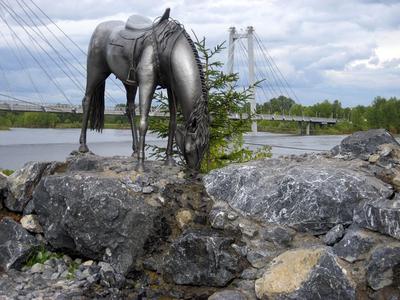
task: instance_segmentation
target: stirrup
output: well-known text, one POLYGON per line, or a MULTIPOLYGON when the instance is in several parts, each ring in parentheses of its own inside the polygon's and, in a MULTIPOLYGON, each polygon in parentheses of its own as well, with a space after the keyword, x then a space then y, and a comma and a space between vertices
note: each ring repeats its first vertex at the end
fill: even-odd
POLYGON ((129 71, 128 72, 128 76, 126 80, 127 83, 130 84, 137 85, 136 74, 135 69, 134 67, 130 67, 129 71))

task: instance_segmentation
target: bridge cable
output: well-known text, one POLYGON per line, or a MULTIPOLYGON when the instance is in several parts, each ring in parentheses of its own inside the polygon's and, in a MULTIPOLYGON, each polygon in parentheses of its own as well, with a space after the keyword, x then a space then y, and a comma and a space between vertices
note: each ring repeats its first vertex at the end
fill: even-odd
MULTIPOLYGON (((286 87, 284 81, 280 78, 279 73, 279 69, 274 62, 271 56, 270 55, 266 55, 264 51, 264 48, 261 43, 257 36, 255 36, 256 43, 261 54, 264 59, 260 60, 265 64, 266 63, 271 72, 277 85, 286 91, 283 93, 281 89, 281 91, 282 95, 286 95, 291 98, 291 94, 286 87)), ((283 76, 281 73, 280 74, 283 76)))
MULTIPOLYGON (((246 49, 244 44, 241 40, 240 45, 240 50, 242 51, 242 55, 248 59, 247 49, 246 49)), ((275 92, 274 93, 273 87, 267 84, 267 88, 272 96, 274 96, 275 92)), ((261 87, 262 90, 266 98, 267 101, 268 99, 268 97, 264 89, 261 87)), ((255 68, 255 73, 257 77, 257 69, 255 68)))
POLYGON ((11 7, 7 7, 7 6, 4 1, 0 0, 0 5, 3 5, 9 13, 10 15, 25 32, 26 34, 32 38, 34 42, 53 62, 72 82, 79 89, 84 90, 83 86, 74 78, 68 73, 62 67, 57 61, 57 60, 53 58, 50 54, 35 38, 25 27, 26 26, 27 27, 39 36, 44 42, 48 44, 48 45, 58 56, 60 60, 68 70, 68 71, 72 73, 72 72, 67 63, 63 60, 61 55, 59 53, 51 44, 47 39, 48 38, 43 37, 37 32, 27 24, 27 22, 20 17, 18 15, 11 7), (24 26, 18 19, 22 20, 22 22, 26 25, 24 26))
MULTIPOLYGON (((70 63, 71 66, 80 74, 86 79, 86 68, 79 60, 69 49, 57 36, 40 18, 34 11, 33 9, 24 2, 24 0, 21 0, 25 6, 29 9, 35 18, 39 20, 39 21, 52 35, 61 45, 75 60, 78 64, 83 70, 83 71, 78 70, 75 66, 75 65, 70 63)), ((20 6, 31 21, 34 26, 38 29, 43 37, 46 38, 42 31, 40 29, 35 22, 34 22, 29 14, 25 8, 18 2, 19 6, 20 6)), ((113 98, 109 92, 105 91, 105 95, 115 104, 119 103, 113 98)), ((47 42, 51 48, 55 51, 58 56, 62 58, 67 62, 69 63, 66 59, 66 58, 59 54, 57 50, 52 47, 52 45, 47 42)), ((120 90, 124 91, 121 87, 120 90)), ((85 56, 87 54, 83 52, 85 56)), ((65 35, 64 31, 62 33, 65 35)), ((109 79, 112 81, 112 78, 109 79)), ((114 83, 119 87, 115 82, 114 83)), ((83 87, 82 90, 84 90, 83 87)))
POLYGON ((13 54, 18 62, 21 68, 22 69, 26 69, 26 72, 29 80, 34 88, 35 92, 39 98, 42 104, 45 102, 43 96, 39 91, 38 87, 34 81, 29 67, 25 68, 25 64, 23 59, 23 55, 16 41, 13 33, 10 33, 13 43, 15 47, 15 51, 8 41, 6 37, 3 33, 4 32, 0 32, 0 33, 2 37, 13 54))
POLYGON ((51 76, 48 72, 42 65, 37 58, 33 55, 31 51, 16 33, 12 28, 8 22, 3 15, 0 15, 0 17, 6 25, 10 31, 11 32, 13 32, 15 36, 23 47, 39 66, 49 79, 56 87, 66 100, 73 106, 72 102, 71 102, 67 96, 57 83, 56 79, 51 76))
POLYGON ((263 45, 258 37, 258 36, 255 32, 255 38, 258 44, 261 49, 263 54, 269 57, 273 65, 276 69, 282 78, 284 82, 289 89, 292 93, 300 105, 301 103, 295 92, 289 84, 285 77, 280 70, 273 59, 266 47, 263 45))
MULTIPOLYGON (((50 21, 50 23, 52 23, 73 45, 77 47, 78 50, 86 56, 87 56, 87 53, 62 30, 46 13, 32 0, 28 0, 50 21)), ((113 78, 109 78, 121 91, 125 93, 126 92, 113 78)))

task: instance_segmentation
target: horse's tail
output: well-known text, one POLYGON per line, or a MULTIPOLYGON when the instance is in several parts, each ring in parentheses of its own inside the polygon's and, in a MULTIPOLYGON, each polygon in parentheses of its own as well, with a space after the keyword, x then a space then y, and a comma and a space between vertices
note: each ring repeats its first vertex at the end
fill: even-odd
POLYGON ((104 80, 97 86, 90 100, 89 111, 90 128, 91 130, 95 130, 101 132, 104 127, 104 120, 105 100, 105 96, 104 98, 105 90, 105 80, 104 80))

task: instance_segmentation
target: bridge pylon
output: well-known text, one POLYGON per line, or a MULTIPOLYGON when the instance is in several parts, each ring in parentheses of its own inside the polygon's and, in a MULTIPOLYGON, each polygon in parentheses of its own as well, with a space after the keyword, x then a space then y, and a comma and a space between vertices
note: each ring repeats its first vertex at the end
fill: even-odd
MULTIPOLYGON (((254 86, 255 82, 255 71, 254 48, 254 38, 253 34, 254 30, 253 26, 248 26, 245 33, 237 33, 235 27, 230 27, 229 30, 228 55, 228 64, 227 62, 228 69, 228 73, 230 74, 234 73, 234 63, 235 41, 238 39, 243 38, 247 39, 248 62, 249 82, 249 86, 251 87, 250 110, 253 115, 256 113, 256 109, 255 88, 254 86)), ((257 133, 257 121, 253 119, 251 128, 253 133, 257 133)))

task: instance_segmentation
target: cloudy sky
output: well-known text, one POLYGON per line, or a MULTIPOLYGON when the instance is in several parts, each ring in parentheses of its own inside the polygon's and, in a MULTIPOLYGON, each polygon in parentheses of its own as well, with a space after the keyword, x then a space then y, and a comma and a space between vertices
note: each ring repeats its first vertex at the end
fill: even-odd
MULTIPOLYGON (((326 99, 339 99, 345 106, 368 105, 377 96, 400 97, 400 0, 293 0, 281 1, 269 0, 259 1, 211 0, 137 1, 115 0, 75 0, 63 1, 43 0, 0 0, 0 58, 0 92, 27 99, 42 100, 46 102, 66 102, 65 98, 40 68, 25 48, 29 49, 51 76, 56 78, 56 83, 73 103, 79 103, 83 92, 77 87, 84 84, 84 77, 79 75, 80 66, 43 26, 36 28, 29 22, 45 22, 54 33, 68 46, 70 51, 83 64, 85 60, 84 55, 62 35, 55 25, 50 23, 33 4, 32 1, 39 7, 82 48, 86 49, 92 32, 98 23, 110 19, 125 20, 131 14, 146 15, 152 19, 162 14, 166 7, 171 7, 171 16, 184 24, 188 32, 194 31, 200 37, 205 36, 211 46, 228 39, 228 27, 234 26, 240 31, 251 25, 296 94, 300 103, 306 105, 326 99), (65 75, 66 69, 62 70, 44 53, 43 48, 54 56, 55 51, 36 35, 36 42, 28 37, 26 30, 33 35, 40 30, 53 42, 56 50, 74 64, 70 71, 74 74, 75 84, 65 75), (26 22, 24 29, 17 23, 26 22), (15 19, 15 14, 23 18, 15 19), (26 12, 32 16, 31 21, 26 12), (7 27, 5 20, 11 28, 7 27)), ((123 102, 124 96, 118 87, 110 82, 107 87, 108 91, 117 102, 123 102)), ((261 73, 268 74, 268 70, 259 55, 257 66, 261 73)), ((238 69, 244 62, 244 57, 236 63, 238 69)), ((258 93, 258 101, 262 102, 264 94, 258 93)), ((225 61, 227 56, 225 51, 220 58, 225 61)))

